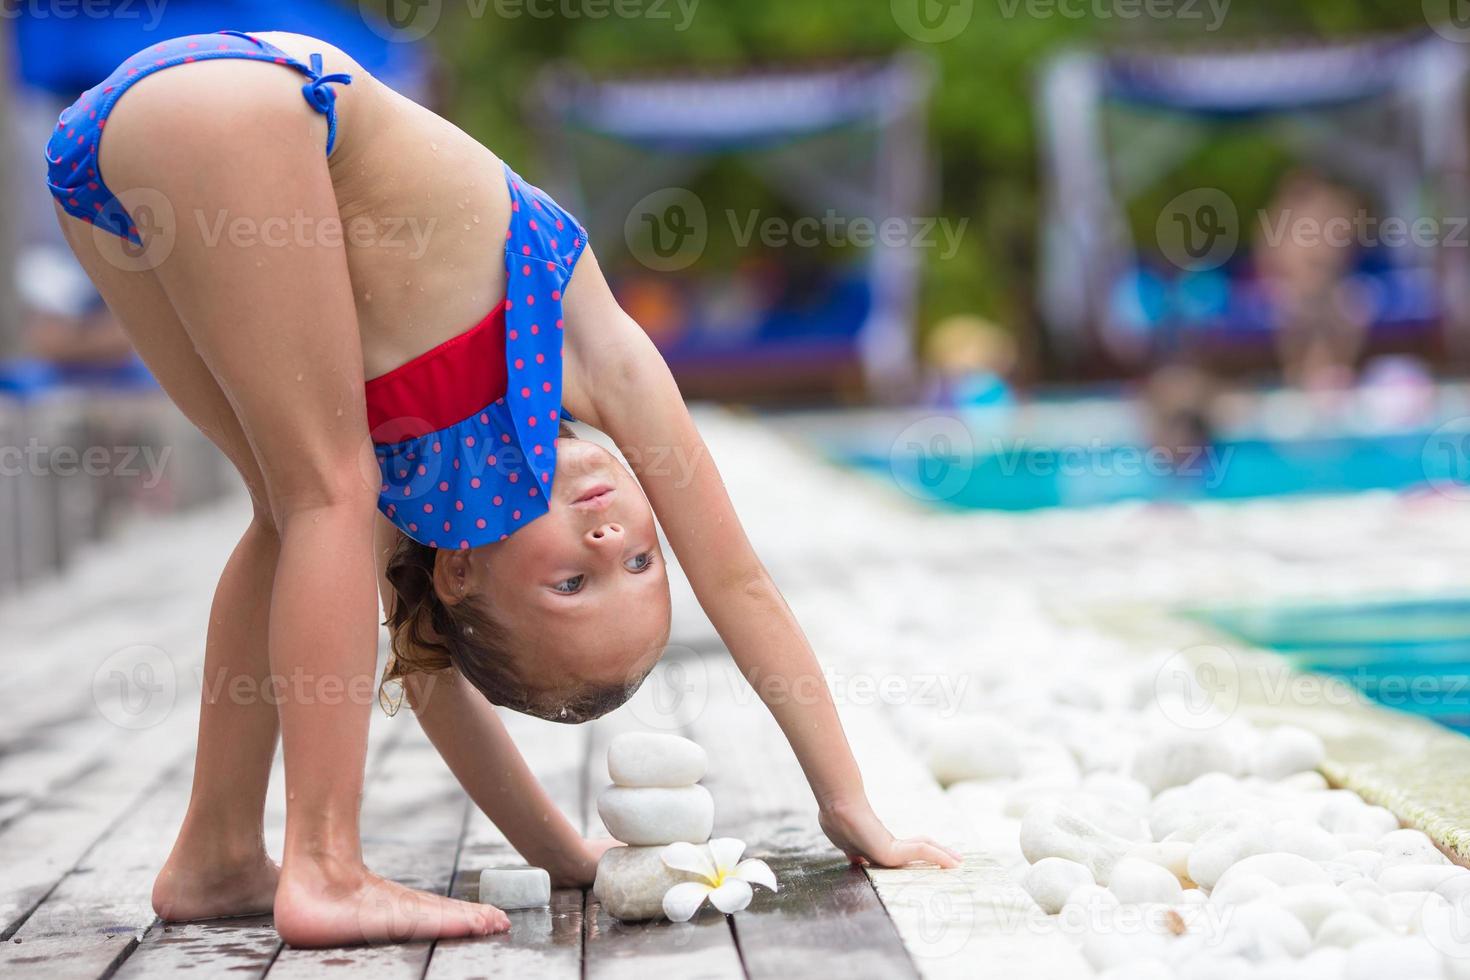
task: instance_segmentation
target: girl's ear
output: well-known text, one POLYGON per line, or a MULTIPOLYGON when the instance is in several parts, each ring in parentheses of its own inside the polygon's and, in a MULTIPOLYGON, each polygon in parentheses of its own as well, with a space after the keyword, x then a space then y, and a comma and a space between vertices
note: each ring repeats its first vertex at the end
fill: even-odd
POLYGON ((458 550, 438 549, 435 555, 433 574, 434 589, 441 602, 448 606, 454 606, 464 599, 468 586, 468 579, 470 571, 469 554, 468 550, 458 550))

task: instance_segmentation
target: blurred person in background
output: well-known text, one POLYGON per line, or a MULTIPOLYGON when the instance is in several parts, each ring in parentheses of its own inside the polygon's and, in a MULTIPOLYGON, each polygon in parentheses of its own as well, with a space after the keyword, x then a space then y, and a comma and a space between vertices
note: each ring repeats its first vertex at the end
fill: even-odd
POLYGON ((1352 386, 1366 339, 1367 324, 1350 278, 1360 248, 1352 233, 1363 204, 1354 192, 1314 171, 1299 170, 1288 173, 1282 180, 1265 216, 1266 227, 1277 230, 1256 242, 1256 264, 1276 310, 1276 345, 1286 383, 1313 392, 1339 391, 1352 386))
POLYGON ((931 329, 923 347, 926 376, 924 403, 953 409, 1006 408, 1014 405, 1015 400, 1010 379, 1019 357, 1014 338, 999 326, 981 317, 970 315, 954 315, 941 320, 931 329))

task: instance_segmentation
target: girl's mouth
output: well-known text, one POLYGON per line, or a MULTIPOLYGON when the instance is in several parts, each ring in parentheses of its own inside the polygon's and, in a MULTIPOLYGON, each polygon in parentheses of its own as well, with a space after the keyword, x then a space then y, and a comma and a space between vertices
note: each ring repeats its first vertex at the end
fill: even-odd
POLYGON ((595 510, 600 510, 610 506, 616 492, 610 484, 598 484, 589 488, 580 496, 573 501, 573 505, 595 510))

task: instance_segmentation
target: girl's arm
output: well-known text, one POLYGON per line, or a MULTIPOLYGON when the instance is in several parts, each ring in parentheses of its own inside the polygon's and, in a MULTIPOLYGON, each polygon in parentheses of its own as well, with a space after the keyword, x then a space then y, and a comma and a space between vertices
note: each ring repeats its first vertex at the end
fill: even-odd
MULTIPOLYGON (((531 771, 492 704, 453 670, 431 675, 412 675, 405 680, 405 692, 422 728, 468 795, 530 864, 548 870, 556 887, 588 887, 592 883, 599 857, 614 841, 586 841, 551 799, 531 771)), ((401 532, 379 517, 376 549, 380 589, 385 607, 394 597, 384 572, 401 532)))
POLYGON ((664 362, 644 331, 619 307, 589 250, 580 262, 565 298, 565 324, 569 336, 564 367, 564 399, 570 412, 612 436, 637 475, 698 598, 742 672, 771 711, 793 749, 818 802, 824 832, 851 857, 891 867, 922 859, 950 868, 958 857, 928 839, 896 840, 874 816, 820 666, 801 629, 746 537, 715 465, 664 362))

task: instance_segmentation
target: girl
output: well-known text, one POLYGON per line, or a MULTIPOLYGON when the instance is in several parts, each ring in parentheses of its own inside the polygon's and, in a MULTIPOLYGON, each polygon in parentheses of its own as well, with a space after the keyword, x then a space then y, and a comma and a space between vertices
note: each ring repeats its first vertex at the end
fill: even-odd
MULTIPOLYGON (((785 691, 820 673, 811 649, 751 547, 667 369, 642 330, 617 305, 575 219, 457 128, 376 82, 340 50, 299 35, 226 33, 169 40, 136 55, 64 113, 47 150, 52 192, 70 244, 169 396, 233 460, 254 500, 254 516, 220 577, 206 645, 206 691, 231 692, 233 679, 291 678, 279 703, 204 698, 191 803, 173 851, 154 888, 155 909, 168 920, 274 911, 276 929, 293 946, 484 934, 509 928, 500 910, 414 892, 373 875, 362 865, 358 821, 370 704, 341 694, 371 683, 375 650, 374 511, 396 663, 424 727, 468 792, 527 857, 569 884, 587 884, 605 843, 583 840, 542 793, 491 708, 491 702, 564 722, 589 720, 623 702, 654 664, 668 633, 669 601, 654 512, 706 610, 746 676, 783 678, 785 691), (278 730, 283 742, 288 805, 285 850, 278 870, 262 846, 262 808, 278 730), (564 410, 611 435, 633 463, 636 479, 603 451, 563 431, 564 410), (688 475, 651 464, 672 454, 696 464, 688 475)), ((873 815, 825 685, 818 704, 769 703, 812 784, 826 834, 851 857, 891 866, 922 859, 951 867, 957 858, 928 840, 895 840, 873 815)))

